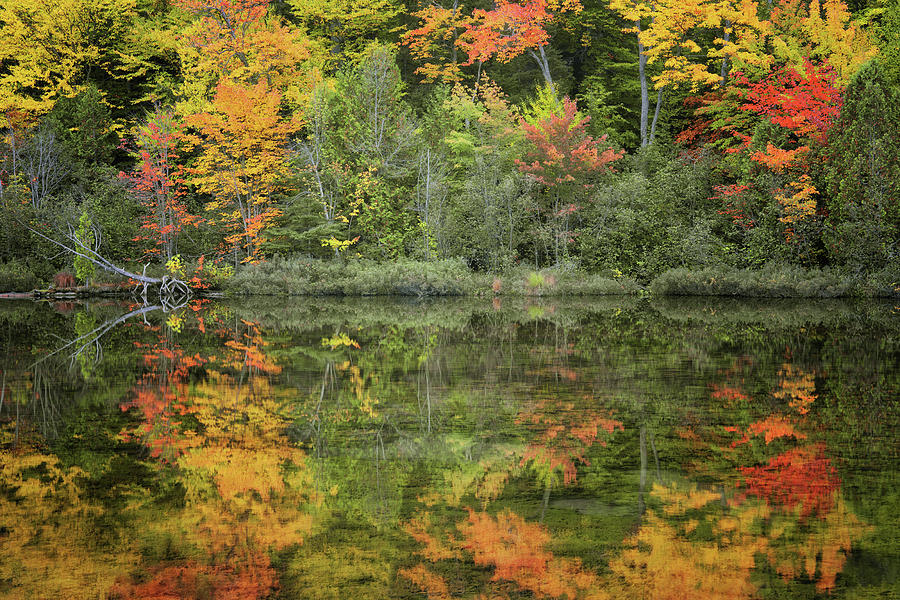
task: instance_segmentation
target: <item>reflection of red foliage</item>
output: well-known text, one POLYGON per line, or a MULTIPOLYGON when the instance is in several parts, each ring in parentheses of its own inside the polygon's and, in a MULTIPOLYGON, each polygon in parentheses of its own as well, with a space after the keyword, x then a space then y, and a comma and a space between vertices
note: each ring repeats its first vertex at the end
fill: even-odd
POLYGON ((192 561, 180 566, 166 566, 154 570, 146 581, 139 583, 124 581, 117 582, 110 592, 110 597, 122 600, 165 600, 196 599, 209 597, 226 600, 242 600, 268 597, 276 586, 276 576, 266 553, 254 553, 249 557, 250 563, 240 570, 230 565, 202 566, 192 561))
POLYGON ((521 460, 522 466, 532 460, 541 470, 552 472, 558 469, 562 472, 565 486, 576 480, 576 463, 589 464, 585 456, 586 451, 595 443, 605 446, 606 442, 598 439, 602 431, 609 435, 617 429, 624 430, 623 424, 594 411, 577 411, 572 404, 555 405, 543 400, 531 413, 520 415, 516 422, 520 424, 524 423, 537 433, 536 437, 527 447, 521 460))
POLYGON ((745 483, 748 493, 764 499, 768 502, 790 508, 799 504, 802 508, 801 518, 814 514, 824 515, 831 509, 834 500, 833 493, 840 487, 840 480, 835 469, 828 458, 824 455, 824 444, 815 445, 792 449, 781 454, 770 460, 767 465, 755 467, 740 467, 740 471, 747 477, 745 483))
MULTIPOLYGON (((767 445, 776 439, 784 437, 793 437, 798 440, 806 439, 806 435, 801 432, 795 430, 794 425, 784 417, 779 415, 771 415, 767 418, 750 424, 740 440, 735 441, 731 443, 731 447, 734 448, 750 441, 750 435, 759 436, 763 436, 767 445)), ((724 429, 729 432, 737 433, 743 431, 738 428, 726 426, 724 429)))
POLYGON ((69 314, 74 311, 76 305, 72 302, 53 302, 53 308, 58 312, 62 314, 69 314))
POLYGON ((749 400, 747 395, 737 387, 721 386, 715 384, 711 384, 712 389, 711 398, 719 400, 731 400, 729 401, 742 400, 746 401, 749 400))
POLYGON ((136 438, 148 447, 152 457, 173 460, 183 451, 183 440, 180 431, 181 417, 190 412, 180 399, 185 398, 189 372, 191 368, 202 365, 207 361, 198 354, 187 357, 179 346, 171 344, 161 335, 158 343, 144 345, 136 342, 135 346, 146 349, 143 357, 145 366, 150 370, 143 374, 134 389, 134 398, 119 405, 122 411, 138 409, 142 423, 134 431, 122 433, 125 439, 136 438))

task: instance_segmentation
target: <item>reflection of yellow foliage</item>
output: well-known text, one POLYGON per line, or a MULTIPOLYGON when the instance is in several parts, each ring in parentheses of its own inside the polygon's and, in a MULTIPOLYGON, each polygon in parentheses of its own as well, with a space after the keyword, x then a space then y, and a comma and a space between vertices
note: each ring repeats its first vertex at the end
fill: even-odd
MULTIPOLYGON (((269 577, 268 551, 302 543, 313 527, 313 517, 303 508, 320 499, 311 492, 310 475, 305 466, 306 454, 285 439, 283 433, 290 422, 284 413, 285 393, 274 388, 267 377, 252 374, 239 379, 209 370, 207 380, 191 389, 184 408, 199 425, 199 431, 183 431, 185 451, 177 460, 178 477, 186 492, 187 509, 151 526, 157 534, 181 540, 192 548, 199 549, 204 558, 199 567, 203 572, 220 573, 222 581, 256 579, 255 572, 269 577), (264 557, 262 571, 258 557, 264 557)), ((123 582, 121 587, 137 593, 141 590, 123 582)), ((268 593, 269 585, 260 583, 261 593, 268 593)), ((220 588, 216 596, 229 597, 220 588)))
POLYGON ((690 489, 683 491, 678 489, 678 485, 673 483, 671 487, 664 487, 654 483, 652 494, 653 496, 658 498, 665 504, 663 509, 666 514, 671 516, 684 514, 688 510, 696 510, 712 502, 721 498, 719 493, 709 490, 704 490, 690 489))
POLYGON ((807 372, 789 363, 785 363, 779 372, 780 386, 773 394, 774 398, 789 399, 789 405, 801 414, 805 414, 809 411, 809 407, 816 399, 814 378, 816 373, 807 372))
POLYGON ((328 347, 333 350, 340 347, 349 347, 360 348, 359 343, 352 339, 346 333, 342 332, 326 338, 323 338, 321 343, 323 347, 328 347))
POLYGON ((99 555, 91 546, 90 540, 96 541, 100 534, 95 528, 95 519, 104 512, 102 507, 85 502, 79 484, 83 472, 76 467, 65 468, 55 457, 34 453, 15 454, 5 451, 0 453, 0 488, 10 490, 0 495, 0 522, 6 530, 0 540, 0 581, 4 582, 0 597, 13 598, 97 598, 97 589, 109 589, 119 572, 132 568, 136 558, 124 548, 99 555))
POLYGON ((184 319, 179 315, 173 312, 168 318, 166 322, 167 326, 175 333, 179 333, 183 330, 184 319))
POLYGON ((416 586, 424 592, 429 600, 449 600, 452 598, 450 594, 446 583, 443 578, 432 572, 423 563, 411 568, 400 569, 399 574, 410 581, 416 586))
POLYGON ((853 542, 861 538, 870 529, 849 512, 840 494, 836 493, 834 508, 819 520, 804 524, 799 517, 799 511, 787 513, 770 511, 766 505, 754 502, 730 503, 724 515, 717 507, 698 519, 672 520, 683 516, 686 510, 699 510, 721 496, 693 489, 680 490, 675 486, 665 487, 655 486, 651 495, 664 503, 662 512, 648 511, 638 532, 625 542, 626 548, 619 557, 610 562, 610 568, 618 576, 619 596, 625 598, 679 599, 700 598, 755 598, 756 589, 750 580, 751 571, 755 568, 757 554, 762 554, 786 581, 804 576, 815 580, 817 589, 827 591, 834 587, 837 574, 842 570, 853 542), (713 540, 698 539, 693 536, 701 521, 708 523, 713 540))
POLYGON ((849 512, 842 497, 838 494, 833 510, 826 515, 823 522, 815 522, 813 531, 806 535, 795 532, 796 521, 792 520, 779 524, 778 531, 785 544, 772 544, 767 553, 767 557, 778 573, 787 580, 795 578, 804 573, 808 578, 814 578, 817 572, 816 588, 821 591, 828 591, 834 587, 837 575, 843 568, 852 544, 872 528, 860 522, 856 516, 849 512))
POLYGON ((377 418, 377 413, 375 407, 378 403, 378 399, 372 395, 370 387, 377 383, 377 377, 373 375, 364 376, 359 367, 345 362, 335 367, 339 370, 345 370, 348 372, 351 389, 357 401, 357 405, 361 412, 371 418, 377 418))
MULTIPOLYGON (((766 547, 766 540, 748 533, 744 525, 765 514, 765 508, 749 506, 732 515, 713 524, 713 531, 724 535, 716 542, 701 542, 688 539, 686 535, 696 527, 696 522, 689 522, 681 531, 651 511, 647 512, 640 530, 626 542, 627 548, 609 564, 612 570, 624 584, 618 597, 632 598, 677 599, 732 599, 753 597, 757 588, 750 582, 750 574, 755 564, 754 555, 766 547)), ((704 492, 689 492, 681 494, 674 490, 664 491, 664 498, 681 497, 675 510, 666 512, 675 513, 685 507, 700 507, 711 501, 704 492)))
POLYGON ((403 525, 403 529, 418 542, 424 545, 424 548, 418 553, 427 559, 433 562, 446 559, 456 559, 460 558, 460 554, 458 550, 452 548, 437 537, 427 531, 431 526, 429 513, 423 513, 421 517, 411 519, 408 523, 403 525))
POLYGON ((243 342, 232 340, 225 341, 224 345, 230 349, 230 362, 225 364, 240 369, 248 366, 264 373, 277 374, 281 372, 281 366, 277 364, 265 354, 263 350, 268 344, 263 338, 258 326, 253 322, 241 321, 247 328, 247 332, 242 334, 243 342))
POLYGON ((209 518, 204 526, 227 538, 232 527, 262 544, 280 546, 302 542, 302 535, 312 527, 311 518, 298 510, 307 499, 308 475, 305 471, 305 453, 287 443, 282 434, 289 422, 281 416, 278 395, 265 377, 253 376, 241 383, 228 376, 211 372, 207 383, 197 385, 190 410, 203 427, 202 434, 193 437, 194 446, 177 461, 183 472, 188 498, 201 511, 209 509, 209 518))

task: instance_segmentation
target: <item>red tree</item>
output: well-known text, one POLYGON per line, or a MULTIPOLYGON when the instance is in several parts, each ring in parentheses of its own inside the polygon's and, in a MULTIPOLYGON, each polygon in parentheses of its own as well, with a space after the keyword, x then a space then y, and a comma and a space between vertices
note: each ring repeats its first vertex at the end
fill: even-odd
POLYGON ((142 232, 135 241, 147 240, 153 244, 146 254, 160 257, 166 261, 176 254, 178 237, 185 226, 199 224, 199 218, 190 214, 181 200, 184 192, 180 166, 178 162, 177 143, 180 125, 171 111, 156 110, 138 130, 135 139, 137 150, 138 163, 134 171, 128 174, 120 173, 120 177, 130 183, 134 194, 146 209, 142 221, 142 232))
POLYGON ((525 136, 531 145, 525 161, 517 161, 520 170, 531 175, 549 191, 550 205, 543 208, 549 212, 556 261, 560 260, 560 241, 563 248, 571 239, 569 228, 569 218, 578 208, 579 191, 590 188, 595 177, 612 170, 609 164, 624 156, 624 151, 617 152, 605 144, 606 136, 594 140, 585 130, 590 118, 579 114, 574 101, 564 97, 560 111, 532 124, 522 121, 525 136))

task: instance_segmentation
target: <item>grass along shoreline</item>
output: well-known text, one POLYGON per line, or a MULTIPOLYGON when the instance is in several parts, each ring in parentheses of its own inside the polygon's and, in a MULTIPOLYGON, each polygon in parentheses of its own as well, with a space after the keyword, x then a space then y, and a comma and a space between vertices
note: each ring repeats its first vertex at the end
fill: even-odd
POLYGON ((716 267, 693 270, 680 268, 667 270, 644 286, 630 278, 587 273, 578 270, 551 268, 536 270, 520 267, 497 275, 470 270, 461 260, 448 260, 428 262, 404 260, 386 263, 365 260, 331 261, 292 259, 274 259, 267 262, 242 268, 222 285, 222 291, 231 296, 558 296, 652 295, 657 296, 713 296, 771 298, 900 297, 900 274, 897 269, 861 276, 825 269, 806 269, 794 266, 769 265, 759 270, 716 267))
MULTIPOLYGON (((212 290, 200 291, 201 296, 343 296, 396 296, 419 297, 464 296, 479 297, 510 296, 582 297, 597 296, 701 296, 749 298, 900 298, 900 267, 858 276, 833 269, 807 269, 795 266, 771 264, 757 270, 716 267, 697 269, 676 268, 668 270, 645 283, 613 273, 589 273, 569 268, 548 268, 536 270, 528 267, 516 267, 499 274, 472 271, 462 260, 418 261, 404 259, 383 263, 363 259, 347 261, 275 258, 262 264, 241 266, 232 277, 220 279, 212 290)), ((54 289, 45 279, 20 268, 8 273, 0 264, 0 297, 42 297, 54 289)), ((94 285, 77 287, 77 296, 102 296, 126 293, 122 277, 103 275, 94 285)), ((56 291, 75 293, 76 288, 56 291)))

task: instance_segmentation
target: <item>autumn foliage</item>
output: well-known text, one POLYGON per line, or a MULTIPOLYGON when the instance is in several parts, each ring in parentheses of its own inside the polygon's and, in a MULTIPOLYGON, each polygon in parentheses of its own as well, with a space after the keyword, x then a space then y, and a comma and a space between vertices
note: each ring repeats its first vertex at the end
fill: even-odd
POLYGON ((199 225, 200 217, 190 214, 184 203, 185 188, 183 168, 179 161, 178 145, 181 132, 181 125, 173 112, 157 109, 136 132, 135 142, 138 161, 136 169, 128 174, 120 173, 120 178, 127 182, 145 210, 142 219, 141 235, 135 241, 148 241, 150 245, 147 251, 148 256, 160 256, 165 262, 177 253, 177 242, 184 227, 199 225))
MULTIPOLYGON (((504 511, 494 515, 469 509, 467 519, 455 525, 461 539, 449 535, 449 542, 452 546, 451 554, 427 552, 425 556, 433 563, 454 556, 468 556, 477 565, 492 569, 491 581, 498 584, 497 591, 502 590, 505 584, 513 583, 516 588, 537 598, 581 598, 595 600, 610 598, 604 591, 601 578, 583 567, 578 559, 558 557, 545 548, 552 538, 547 529, 539 524, 529 523, 511 511, 504 511)), ((400 575, 426 593, 431 600, 452 598, 446 581, 422 563, 413 567, 400 570, 400 575)), ((445 543, 435 541, 429 533, 419 529, 416 538, 432 548, 445 543)))
POLYGON ((802 519, 814 515, 824 515, 831 509, 834 501, 833 493, 840 487, 840 479, 835 468, 824 454, 824 448, 820 443, 789 450, 769 460, 766 465, 740 468, 746 479, 747 493, 763 498, 777 506, 788 508, 799 507, 802 519))
POLYGON ((421 26, 406 33, 403 38, 414 56, 425 63, 416 70, 428 81, 436 79, 458 82, 461 78, 460 66, 479 65, 492 59, 504 64, 525 53, 531 54, 541 66, 546 80, 551 81, 544 50, 551 40, 546 27, 562 13, 579 13, 583 9, 580 0, 498 0, 491 9, 476 8, 470 15, 463 14, 461 6, 447 8, 437 5, 429 5, 413 15, 421 20, 421 26), (467 60, 457 60, 457 48, 465 53, 467 60))
POLYGON ((588 186, 591 179, 611 170, 609 164, 624 156, 624 151, 616 151, 606 143, 606 135, 596 140, 585 131, 590 118, 578 113, 576 103, 568 98, 563 98, 559 114, 554 114, 533 124, 522 122, 527 141, 534 147, 524 161, 517 161, 520 171, 533 175, 539 183, 550 186, 557 186, 575 182, 588 186))
POLYGON ((287 137, 298 126, 295 121, 284 119, 279 113, 282 95, 263 81, 251 86, 225 80, 218 84, 210 111, 190 116, 187 121, 197 132, 185 137, 189 143, 204 150, 191 170, 193 183, 212 198, 207 205, 207 210, 213 213, 212 221, 224 225, 229 232, 225 239, 226 243, 241 253, 243 262, 252 262, 260 260, 260 237, 262 232, 281 212, 274 204, 273 196, 287 167, 287 137))
POLYGON ((517 422, 528 428, 533 435, 522 456, 520 465, 531 464, 546 482, 552 482, 551 478, 558 473, 562 475, 564 485, 569 485, 575 482, 577 477, 577 465, 590 463, 585 453, 595 444, 606 446, 605 438, 618 430, 624 430, 623 422, 612 419, 608 415, 596 410, 575 411, 571 402, 561 406, 549 401, 541 401, 532 410, 519 415, 517 422))

